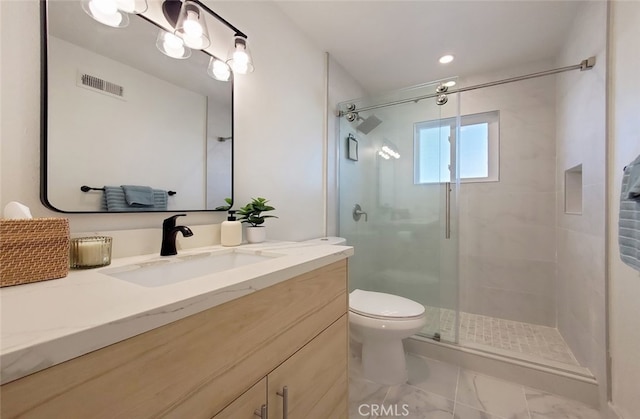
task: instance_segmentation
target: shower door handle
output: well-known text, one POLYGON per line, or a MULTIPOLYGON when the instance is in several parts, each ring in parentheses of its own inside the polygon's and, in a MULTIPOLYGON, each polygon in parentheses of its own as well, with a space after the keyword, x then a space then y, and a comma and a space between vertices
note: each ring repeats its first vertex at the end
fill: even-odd
POLYGON ((445 182, 445 222, 445 239, 450 239, 451 237, 451 182, 445 182))
POLYGON ((369 221, 368 220, 368 216, 367 212, 364 212, 359 204, 356 204, 353 209, 352 214, 354 221, 358 222, 363 214, 365 217, 365 222, 369 221))

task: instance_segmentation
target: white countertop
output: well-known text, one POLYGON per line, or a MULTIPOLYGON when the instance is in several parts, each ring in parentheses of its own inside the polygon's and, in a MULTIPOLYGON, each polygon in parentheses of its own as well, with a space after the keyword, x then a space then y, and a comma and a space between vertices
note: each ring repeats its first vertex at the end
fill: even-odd
MULTIPOLYGON (((0 289, 1 335, 0 348, 0 382, 5 383, 202 311, 353 255, 353 247, 328 245, 318 241, 303 242, 270 242, 236 247, 240 249, 265 250, 283 256, 256 263, 160 287, 144 287, 105 275, 100 271, 160 258, 157 254, 114 259, 109 267, 87 270, 72 270, 66 278, 4 288, 0 289)), ((228 249, 217 245, 179 252, 179 256, 219 249, 228 249)))

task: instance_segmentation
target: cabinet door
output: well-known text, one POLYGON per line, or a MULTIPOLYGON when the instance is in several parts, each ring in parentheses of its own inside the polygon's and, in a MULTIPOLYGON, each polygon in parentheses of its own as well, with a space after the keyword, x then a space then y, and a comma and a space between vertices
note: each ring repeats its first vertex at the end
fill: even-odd
POLYGON ((348 417, 348 386, 347 363, 348 348, 347 331, 347 314, 343 316, 268 375, 268 401, 270 419, 280 419, 286 417, 290 419, 335 419, 348 417), (276 393, 282 393, 285 386, 287 387, 288 416, 283 416, 284 397, 276 393))
MULTIPOLYGON (((214 419, 257 419, 256 411, 260 412, 263 405, 266 406, 267 388, 267 379, 264 378, 257 383, 215 416, 214 419)), ((266 415, 261 419, 267 419, 266 415)))

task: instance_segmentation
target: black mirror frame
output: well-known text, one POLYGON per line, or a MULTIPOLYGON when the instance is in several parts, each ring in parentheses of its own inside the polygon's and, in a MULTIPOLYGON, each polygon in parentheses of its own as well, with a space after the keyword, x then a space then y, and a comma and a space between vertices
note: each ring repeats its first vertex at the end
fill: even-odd
MULTIPOLYGON (((73 211, 61 210, 50 203, 47 193, 48 171, 48 147, 47 136, 48 112, 48 0, 40 0, 40 4, 41 58, 41 81, 40 86, 41 90, 40 113, 40 200, 45 207, 51 210, 62 213, 81 214, 140 214, 176 212, 225 212, 233 206, 234 192, 234 181, 235 159, 234 152, 235 148, 234 121, 234 80, 233 75, 230 81, 231 85, 231 136, 232 140, 231 149, 231 196, 230 196, 232 204, 228 206, 222 205, 216 209, 186 210, 181 209, 158 211, 73 211)), ((151 20, 141 15, 136 15, 149 23, 162 29, 162 27, 151 20)))

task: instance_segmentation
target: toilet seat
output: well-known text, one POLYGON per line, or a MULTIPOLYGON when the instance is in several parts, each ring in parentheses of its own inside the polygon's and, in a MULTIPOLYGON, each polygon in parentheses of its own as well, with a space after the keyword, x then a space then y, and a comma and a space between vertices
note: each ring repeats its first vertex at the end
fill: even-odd
POLYGON ((421 318, 425 312, 424 306, 412 300, 399 296, 382 293, 357 289, 350 293, 349 300, 349 307, 350 311, 359 315, 371 318, 379 319, 392 320, 414 319, 421 318))

